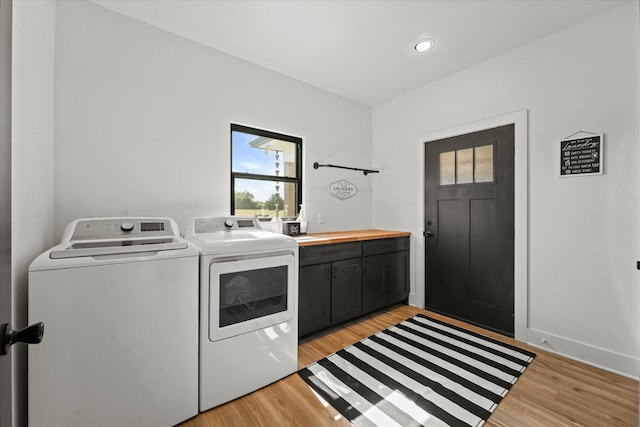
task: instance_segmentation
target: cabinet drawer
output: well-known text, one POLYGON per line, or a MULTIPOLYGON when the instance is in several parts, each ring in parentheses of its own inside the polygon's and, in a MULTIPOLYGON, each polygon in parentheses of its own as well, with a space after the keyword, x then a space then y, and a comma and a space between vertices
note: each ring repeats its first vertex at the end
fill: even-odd
POLYGON ((362 246, 360 242, 349 242, 306 247, 299 247, 299 262, 300 266, 337 261, 342 260, 359 257, 362 255, 362 246))
POLYGON ((400 251, 409 250, 409 237, 400 237, 398 238, 388 238, 365 241, 361 244, 363 245, 362 251, 364 256, 380 254, 400 251))

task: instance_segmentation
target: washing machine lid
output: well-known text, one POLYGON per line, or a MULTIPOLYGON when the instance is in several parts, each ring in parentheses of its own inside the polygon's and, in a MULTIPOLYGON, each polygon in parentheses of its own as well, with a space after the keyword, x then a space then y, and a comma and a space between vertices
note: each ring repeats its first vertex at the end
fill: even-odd
POLYGON ((147 218, 119 217, 117 218, 99 218, 79 219, 70 223, 64 231, 61 243, 50 251, 49 258, 54 259, 86 257, 95 256, 164 251, 186 249, 189 243, 180 237, 177 224, 169 218, 147 218))
POLYGON ((68 245, 59 246, 59 249, 52 249, 50 252, 50 259, 72 258, 108 255, 174 250, 185 249, 188 247, 188 243, 174 238, 158 238, 154 239, 122 240, 91 241, 85 242, 75 242, 68 245))

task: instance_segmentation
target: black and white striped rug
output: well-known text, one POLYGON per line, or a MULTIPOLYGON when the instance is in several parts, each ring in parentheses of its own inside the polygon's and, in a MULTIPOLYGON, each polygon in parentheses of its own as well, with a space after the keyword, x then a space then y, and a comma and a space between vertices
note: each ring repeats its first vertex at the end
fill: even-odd
POLYGON ((426 316, 419 314, 411 318, 348 347, 302 369, 298 373, 320 397, 330 404, 355 426, 482 426, 521 374, 534 358, 534 354, 426 316))

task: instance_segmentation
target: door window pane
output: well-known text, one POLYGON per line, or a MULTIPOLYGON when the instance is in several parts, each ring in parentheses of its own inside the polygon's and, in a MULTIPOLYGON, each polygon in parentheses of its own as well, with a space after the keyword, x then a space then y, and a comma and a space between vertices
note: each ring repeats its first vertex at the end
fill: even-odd
POLYGON ((493 182, 493 145, 485 145, 487 146, 475 147, 474 149, 475 159, 474 182, 493 182))
POLYGON ((471 183, 494 182, 494 175, 493 144, 483 146, 440 153, 439 158, 439 185, 467 184, 471 183))
POLYGON ((455 151, 446 152, 440 153, 440 185, 448 185, 455 184, 455 151))
POLYGON ((458 184, 473 183, 473 149, 456 150, 456 183, 458 184))

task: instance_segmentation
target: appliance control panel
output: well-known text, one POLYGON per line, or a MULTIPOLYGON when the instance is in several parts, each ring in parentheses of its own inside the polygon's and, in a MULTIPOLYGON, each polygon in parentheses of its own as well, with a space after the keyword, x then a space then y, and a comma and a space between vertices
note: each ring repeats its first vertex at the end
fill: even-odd
POLYGON ((150 237, 173 236, 175 235, 170 219, 146 218, 104 218, 100 219, 87 219, 77 221, 70 240, 120 239, 123 237, 133 238, 138 237, 150 237))
POLYGON ((210 233, 222 231, 241 230, 262 230, 256 217, 229 216, 231 217, 222 217, 196 218, 194 221, 194 230, 196 234, 203 233, 210 233))

